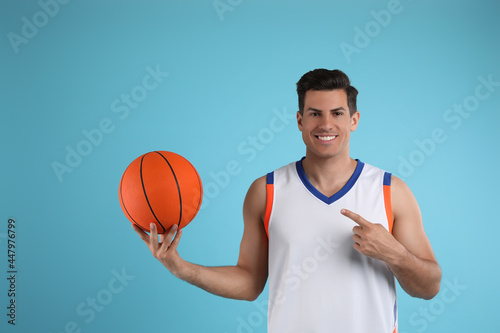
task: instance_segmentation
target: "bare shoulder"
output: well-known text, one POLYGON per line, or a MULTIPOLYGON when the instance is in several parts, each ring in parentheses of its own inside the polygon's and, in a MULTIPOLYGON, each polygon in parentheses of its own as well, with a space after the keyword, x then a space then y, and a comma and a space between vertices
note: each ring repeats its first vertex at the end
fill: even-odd
POLYGON ((253 189, 261 189, 265 194, 265 189, 267 181, 267 176, 263 176, 258 178, 251 184, 249 191, 253 189))
POLYGON ((397 177, 393 175, 391 181, 391 191, 392 207, 395 220, 397 217, 396 215, 406 214, 404 213, 416 214, 420 217, 420 210, 416 199, 409 187, 404 181, 397 177))
POLYGON ((404 191, 409 191, 411 192, 408 186, 403 180, 396 176, 392 175, 391 181, 391 185, 393 188, 393 190, 404 191))
POLYGON ((433 250, 425 232, 421 212, 416 199, 409 187, 405 182, 396 176, 392 176, 391 183, 391 198, 394 221, 393 233, 394 237, 416 256, 420 258, 435 261, 433 250))
POLYGON ((251 185, 246 195, 243 208, 244 215, 255 218, 259 218, 263 220, 265 214, 266 202, 266 175, 256 179, 251 185))

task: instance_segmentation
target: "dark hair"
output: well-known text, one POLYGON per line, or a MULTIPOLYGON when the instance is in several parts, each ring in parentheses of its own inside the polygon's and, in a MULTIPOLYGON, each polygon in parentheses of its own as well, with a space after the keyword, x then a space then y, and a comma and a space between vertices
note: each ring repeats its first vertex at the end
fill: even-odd
POLYGON ((303 112, 305 95, 308 90, 330 90, 341 89, 346 92, 349 110, 351 116, 357 111, 356 100, 358 92, 357 89, 350 85, 350 80, 346 74, 339 70, 315 69, 304 74, 297 83, 297 90, 299 106, 299 111, 302 115, 303 112))

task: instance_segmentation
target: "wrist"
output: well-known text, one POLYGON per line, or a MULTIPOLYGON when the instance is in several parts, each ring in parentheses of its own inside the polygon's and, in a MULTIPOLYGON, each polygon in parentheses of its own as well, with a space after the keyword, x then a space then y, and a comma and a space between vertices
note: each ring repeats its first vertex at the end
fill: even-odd
POLYGON ((167 267, 173 275, 180 279, 186 281, 190 281, 189 277, 191 269, 188 262, 179 257, 176 261, 174 265, 171 265, 171 267, 167 267))
POLYGON ((403 245, 398 242, 398 246, 393 247, 394 250, 392 254, 386 262, 389 266, 394 267, 401 267, 408 263, 411 258, 411 254, 403 245))

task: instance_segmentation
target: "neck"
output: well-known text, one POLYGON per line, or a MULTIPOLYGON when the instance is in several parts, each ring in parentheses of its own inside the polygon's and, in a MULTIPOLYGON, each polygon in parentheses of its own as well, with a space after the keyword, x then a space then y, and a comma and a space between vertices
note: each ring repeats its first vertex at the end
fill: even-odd
POLYGON ((357 165, 357 161, 353 159, 348 155, 342 156, 336 156, 323 158, 306 153, 306 158, 302 161, 302 165, 307 177, 312 184, 314 186, 324 194, 328 195, 335 193, 347 182, 354 172, 357 165))

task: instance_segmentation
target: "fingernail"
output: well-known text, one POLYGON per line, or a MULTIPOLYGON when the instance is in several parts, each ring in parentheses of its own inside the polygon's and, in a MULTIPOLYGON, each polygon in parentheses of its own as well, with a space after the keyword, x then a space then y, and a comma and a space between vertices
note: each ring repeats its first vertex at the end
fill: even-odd
POLYGON ((150 223, 150 229, 152 229, 156 226, 155 225, 154 223, 150 223))
POLYGON ((174 224, 172 227, 172 230, 177 230, 178 226, 179 225, 174 224))
POLYGON ((345 208, 344 210, 343 208, 341 211, 342 214, 345 214, 346 212, 345 208))

